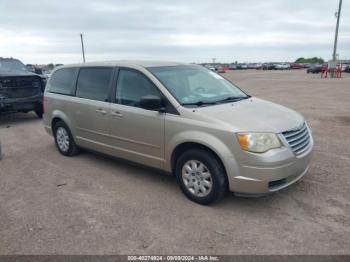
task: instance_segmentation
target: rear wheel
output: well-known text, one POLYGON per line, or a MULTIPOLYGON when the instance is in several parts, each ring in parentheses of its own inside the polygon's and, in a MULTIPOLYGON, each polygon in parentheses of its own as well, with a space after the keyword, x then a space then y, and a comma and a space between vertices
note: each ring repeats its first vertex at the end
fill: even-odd
POLYGON ((220 162, 215 155, 208 151, 200 149, 192 149, 183 153, 179 158, 176 165, 176 171, 175 171, 177 180, 184 194, 191 200, 200 204, 204 204, 205 205, 210 204, 222 198, 227 190, 227 182, 225 170, 220 162))
POLYGON ((54 133, 55 143, 57 148, 62 155, 67 156, 72 156, 77 154, 79 150, 78 146, 76 145, 72 135, 71 132, 68 127, 64 122, 60 121, 54 125, 54 133))

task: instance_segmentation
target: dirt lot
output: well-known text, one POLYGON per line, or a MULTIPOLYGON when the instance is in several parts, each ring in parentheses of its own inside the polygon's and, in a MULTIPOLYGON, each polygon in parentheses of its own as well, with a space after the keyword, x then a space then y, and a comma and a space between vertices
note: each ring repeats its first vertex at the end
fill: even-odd
POLYGON ((303 71, 279 72, 249 71, 225 73, 225 76, 233 80, 250 94, 288 106, 302 113, 306 118, 314 132, 315 145, 314 156, 310 172, 302 181, 278 193, 262 198, 237 198, 231 193, 220 203, 209 207, 201 206, 187 200, 180 191, 173 177, 96 154, 87 152, 73 158, 62 157, 57 151, 51 138, 45 132, 41 122, 32 114, 19 114, 2 117, 0 124, 0 138, 5 156, 0 162, 0 254, 153 254, 158 253, 175 254, 350 254, 350 73, 342 79, 321 79, 315 75, 308 75, 303 71))

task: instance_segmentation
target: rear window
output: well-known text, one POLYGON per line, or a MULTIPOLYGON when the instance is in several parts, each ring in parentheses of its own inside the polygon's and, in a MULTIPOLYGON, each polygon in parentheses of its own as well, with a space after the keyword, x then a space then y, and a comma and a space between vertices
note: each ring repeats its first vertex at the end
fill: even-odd
POLYGON ((106 101, 108 97, 109 89, 110 82, 112 74, 112 68, 81 68, 79 74, 77 84, 76 96, 82 98, 101 101, 106 101))
POLYGON ((62 68, 64 69, 60 69, 53 73, 47 85, 47 88, 49 92, 58 93, 60 94, 71 95, 74 93, 74 88, 77 69, 78 68, 62 68))

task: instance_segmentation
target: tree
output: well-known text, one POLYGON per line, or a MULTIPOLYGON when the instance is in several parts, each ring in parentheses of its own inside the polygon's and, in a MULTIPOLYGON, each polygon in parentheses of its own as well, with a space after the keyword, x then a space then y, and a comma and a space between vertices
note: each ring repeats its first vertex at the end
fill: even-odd
POLYGON ((322 64, 324 63, 324 59, 316 57, 308 58, 301 57, 299 58, 295 61, 295 63, 299 63, 303 64, 307 63, 308 64, 322 64))
POLYGON ((55 66, 53 65, 55 64, 51 63, 47 65, 47 67, 49 70, 53 70, 55 66))

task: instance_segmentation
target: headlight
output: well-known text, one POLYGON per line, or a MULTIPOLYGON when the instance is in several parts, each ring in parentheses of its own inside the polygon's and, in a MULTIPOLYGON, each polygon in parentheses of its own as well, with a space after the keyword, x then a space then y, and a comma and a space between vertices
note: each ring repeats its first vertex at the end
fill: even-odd
POLYGON ((279 140, 275 133, 237 133, 236 136, 240 145, 243 150, 258 153, 262 153, 274 148, 278 148, 281 147, 280 141, 279 140))

